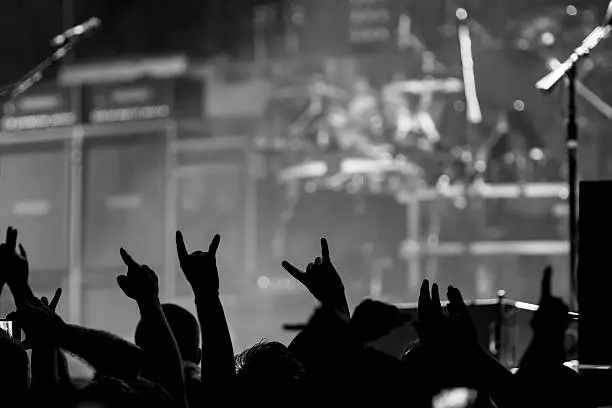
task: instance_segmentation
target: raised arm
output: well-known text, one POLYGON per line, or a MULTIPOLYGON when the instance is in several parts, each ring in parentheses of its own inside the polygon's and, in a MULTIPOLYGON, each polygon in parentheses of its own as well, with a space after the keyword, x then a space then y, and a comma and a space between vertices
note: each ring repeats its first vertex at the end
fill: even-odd
MULTIPOLYGON (((76 325, 66 324, 59 316, 55 314, 52 307, 46 307, 43 302, 42 306, 36 303, 35 308, 28 304, 18 310, 26 309, 27 313, 22 317, 34 329, 34 333, 39 332, 40 328, 44 328, 44 338, 57 349, 62 349, 74 355, 88 363, 97 373, 128 380, 136 378, 140 370, 142 357, 140 349, 131 343, 107 332, 87 328, 76 325)), ((63 368, 63 357, 58 356, 58 376, 65 381, 64 377, 68 375, 67 369, 63 368)), ((23 345, 27 348, 35 348, 36 342, 36 337, 31 336, 26 332, 28 336, 23 345)), ((54 306, 55 298, 50 305, 54 306)))
MULTIPOLYGON (((66 392, 70 392, 74 389, 72 382, 66 357, 62 350, 55 347, 57 370, 57 378, 59 387, 66 392)), ((55 293, 53 298, 50 303, 46 297, 42 297, 41 300, 44 306, 48 307, 51 312, 56 313, 56 308, 59 302, 62 293, 62 289, 58 288, 55 293)))
MULTIPOLYGON (((45 321, 49 324, 57 346, 83 359, 98 372, 126 379, 137 377, 140 370, 140 349, 134 345, 110 333, 67 324, 53 312, 48 314, 45 321)), ((35 296, 29 284, 29 266, 26 252, 22 245, 19 245, 19 253, 17 253, 17 230, 8 227, 5 242, 0 247, 0 256, 3 273, 14 297, 17 309, 21 310, 28 305, 35 305, 40 302, 35 296)))
POLYGON ((429 283, 426 279, 421 288, 418 305, 418 322, 415 322, 419 337, 418 353, 421 366, 415 368, 433 376, 427 377, 430 383, 439 382, 439 372, 453 373, 446 380, 464 386, 471 384, 487 392, 499 407, 516 407, 517 386, 511 373, 484 350, 479 343, 474 325, 460 292, 457 288, 450 286, 447 293, 449 302, 447 309, 449 314, 445 315, 441 306, 438 285, 433 283, 430 294, 429 283), (430 369, 435 366, 435 370, 430 369))
POLYGON ((57 359, 57 343, 53 339, 53 325, 48 324, 47 315, 53 313, 40 300, 36 299, 36 301, 22 306, 14 315, 14 318, 25 332, 32 349, 31 361, 32 389, 32 393, 38 398, 53 398, 56 391, 58 382, 57 359))
POLYGON ((120 287, 126 295, 137 302, 143 323, 150 327, 152 332, 151 347, 144 351, 144 358, 157 362, 149 374, 152 380, 160 384, 173 397, 178 407, 186 407, 185 388, 181 358, 177 344, 162 309, 159 299, 158 279, 154 271, 148 266, 138 264, 125 250, 121 249, 121 257, 128 268, 127 274, 118 276, 117 281, 120 287))
POLYGON ((234 354, 230 334, 222 304, 219 295, 219 277, 216 259, 216 254, 220 241, 220 235, 215 235, 209 247, 207 252, 199 251, 189 253, 186 248, 181 231, 177 231, 176 236, 177 251, 181 268, 192 288, 194 294, 197 313, 202 332, 202 373, 203 381, 207 383, 227 383, 233 381, 235 374, 234 354))

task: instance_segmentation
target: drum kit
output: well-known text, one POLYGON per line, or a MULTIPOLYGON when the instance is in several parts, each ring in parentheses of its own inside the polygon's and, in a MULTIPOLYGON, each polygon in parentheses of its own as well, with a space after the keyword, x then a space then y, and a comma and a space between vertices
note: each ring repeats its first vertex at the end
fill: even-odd
MULTIPOLYGON (((509 183, 548 182, 563 180, 563 166, 538 138, 521 101, 502 111, 492 121, 489 115, 479 127, 478 133, 487 128, 488 135, 474 141, 468 137, 468 124, 462 135, 448 138, 441 129, 444 114, 466 115, 470 108, 466 82, 455 77, 458 72, 442 68, 431 51, 423 51, 421 58, 423 63, 420 78, 407 79, 402 72, 382 86, 374 87, 365 76, 356 76, 350 88, 336 85, 322 74, 312 76, 302 90, 303 109, 287 123, 283 132, 286 140, 282 149, 291 162, 284 164, 278 174, 278 180, 287 187, 287 210, 283 216, 283 225, 277 237, 279 257, 287 254, 287 232, 305 196, 322 193, 326 199, 344 201, 344 207, 336 208, 330 204, 327 208, 342 211, 354 207, 355 218, 345 220, 347 224, 366 223, 365 217, 389 222, 380 230, 394 225, 406 232, 406 224, 370 213, 390 210, 391 201, 398 205, 397 197, 415 194, 424 189, 441 191, 450 185, 461 186, 466 196, 471 186, 480 183, 509 183), (367 205, 374 197, 387 197, 387 204, 367 205)), ((547 34, 550 27, 539 18, 530 18, 517 25, 514 48, 522 51, 532 51, 550 39, 547 34)), ((607 116, 612 114, 612 109, 600 100, 595 100, 583 85, 580 94, 607 116)), ((372 258, 373 240, 362 239, 363 252, 372 258)), ((315 210, 314 219, 324 209, 319 206, 307 205, 298 211, 315 210)), ((362 233, 350 228, 349 241, 362 233)), ((468 197, 458 197, 457 204, 466 202, 468 197)), ((384 250, 374 248, 374 252, 389 253, 384 250)), ((333 217, 327 222, 335 222, 333 217)))

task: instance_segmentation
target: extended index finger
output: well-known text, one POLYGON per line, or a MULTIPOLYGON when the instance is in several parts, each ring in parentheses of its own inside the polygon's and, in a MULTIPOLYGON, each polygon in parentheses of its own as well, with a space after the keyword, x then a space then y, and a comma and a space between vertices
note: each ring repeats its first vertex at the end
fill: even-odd
POLYGON ((549 266, 545 268, 541 283, 541 297, 543 298, 547 298, 552 296, 551 284, 553 269, 549 266))
POLYGON ((321 245, 322 253, 322 257, 324 261, 330 261, 329 246, 326 238, 321 238, 321 245))
POLYGON ((139 265, 130 255, 124 248, 120 248, 120 254, 122 258, 123 261, 128 268, 133 267, 138 267, 139 265))

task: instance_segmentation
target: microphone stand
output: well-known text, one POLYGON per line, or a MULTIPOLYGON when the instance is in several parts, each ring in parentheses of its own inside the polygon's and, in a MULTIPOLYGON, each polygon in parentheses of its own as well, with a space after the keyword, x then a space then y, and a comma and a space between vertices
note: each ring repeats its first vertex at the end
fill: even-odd
POLYGON ((573 310, 577 310, 577 282, 576 277, 578 238, 577 219, 578 215, 577 208, 577 167, 578 145, 578 128, 576 118, 576 97, 577 65, 583 58, 588 57, 601 41, 606 38, 612 29, 609 24, 609 17, 604 25, 598 26, 587 36, 580 46, 576 48, 566 60, 551 72, 536 83, 536 88, 545 93, 550 93, 564 78, 568 85, 567 132, 566 145, 568 161, 569 213, 569 241, 570 245, 569 262, 570 305, 573 310))
POLYGON ((48 57, 17 81, 3 88, 0 92, 0 101, 2 104, 10 102, 25 92, 42 79, 46 70, 64 58, 74 47, 78 42, 80 37, 76 36, 69 40, 65 44, 54 51, 52 55, 48 57))

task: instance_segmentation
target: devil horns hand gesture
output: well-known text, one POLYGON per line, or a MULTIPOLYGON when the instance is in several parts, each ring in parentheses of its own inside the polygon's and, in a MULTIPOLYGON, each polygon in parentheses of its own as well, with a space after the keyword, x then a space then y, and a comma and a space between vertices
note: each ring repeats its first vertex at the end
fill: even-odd
POLYGON ((350 318, 350 314, 344 291, 344 286, 340 277, 331 261, 328 244, 326 239, 322 237, 321 241, 322 257, 316 257, 314 261, 307 266, 304 272, 287 261, 282 261, 282 266, 297 280, 302 283, 319 302, 324 306, 330 307, 342 314, 343 317, 350 318))
POLYGON ((176 242, 178 255, 180 266, 183 271, 195 294, 210 294, 218 296, 220 288, 218 270, 216 260, 216 255, 221 239, 220 235, 216 234, 210 244, 207 252, 202 251, 188 252, 181 232, 177 230, 176 237, 176 242))

